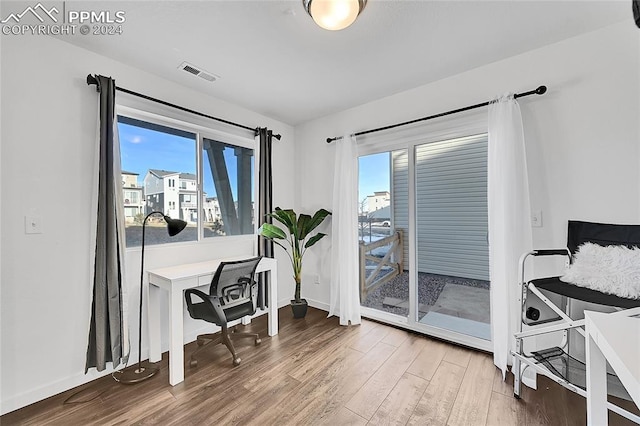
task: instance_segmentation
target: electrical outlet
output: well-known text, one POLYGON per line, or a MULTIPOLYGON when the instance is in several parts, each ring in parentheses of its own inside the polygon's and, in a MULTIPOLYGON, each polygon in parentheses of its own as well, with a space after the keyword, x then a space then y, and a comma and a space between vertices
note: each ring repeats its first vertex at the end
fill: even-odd
POLYGON ((542 211, 540 210, 533 210, 531 213, 531 223, 532 227, 542 227, 542 211))
POLYGON ((41 216, 33 215, 26 215, 25 218, 25 234, 42 234, 42 220, 41 216))

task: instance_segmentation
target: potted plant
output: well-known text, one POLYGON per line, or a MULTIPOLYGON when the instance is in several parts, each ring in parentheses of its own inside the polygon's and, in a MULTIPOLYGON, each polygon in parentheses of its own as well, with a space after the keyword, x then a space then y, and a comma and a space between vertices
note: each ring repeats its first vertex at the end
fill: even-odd
POLYGON ((302 318, 306 315, 307 307, 307 300, 300 298, 301 286, 302 261, 306 250, 323 238, 326 234, 319 232, 312 235, 313 231, 332 213, 324 209, 320 209, 312 216, 305 214, 297 215, 293 209, 284 210, 277 207, 273 213, 267 215, 284 225, 284 230, 277 225, 264 223, 259 230, 259 234, 283 248, 290 258, 295 282, 295 291, 294 298, 291 302, 294 318, 302 318))

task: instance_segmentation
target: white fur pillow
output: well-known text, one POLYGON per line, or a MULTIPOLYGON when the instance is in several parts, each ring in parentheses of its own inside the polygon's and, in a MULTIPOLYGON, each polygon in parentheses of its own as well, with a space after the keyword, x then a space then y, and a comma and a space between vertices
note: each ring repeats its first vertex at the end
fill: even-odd
POLYGON ((592 243, 584 243, 578 247, 572 264, 560 279, 565 282, 625 298, 640 299, 640 248, 635 247, 631 249, 625 246, 615 245, 605 247, 592 243))

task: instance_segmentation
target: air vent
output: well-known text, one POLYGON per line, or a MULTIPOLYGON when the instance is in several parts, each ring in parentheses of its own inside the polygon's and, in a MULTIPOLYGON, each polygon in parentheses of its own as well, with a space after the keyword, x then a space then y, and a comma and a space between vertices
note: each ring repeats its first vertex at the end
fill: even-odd
POLYGON ((203 70, 193 65, 186 62, 183 62, 179 67, 179 69, 183 70, 189 73, 199 77, 210 82, 214 82, 221 77, 203 70))
POLYGON ((198 75, 200 72, 201 71, 190 66, 185 64, 182 69, 186 71, 195 75, 198 75))

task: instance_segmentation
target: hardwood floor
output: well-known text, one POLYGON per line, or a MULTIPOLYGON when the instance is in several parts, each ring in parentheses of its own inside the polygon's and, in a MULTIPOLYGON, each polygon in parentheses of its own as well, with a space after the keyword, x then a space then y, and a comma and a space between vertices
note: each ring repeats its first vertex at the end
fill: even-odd
MULTIPOLYGON (((108 376, 0 417, 0 424, 7 425, 326 425, 582 425, 586 423, 586 405, 583 398, 542 377, 537 392, 524 387, 523 397, 519 401, 513 398, 512 380, 504 383, 489 354, 470 350, 366 320, 358 327, 340 327, 337 318, 326 318, 326 312, 310 308, 306 319, 293 320, 288 306, 280 310, 280 334, 272 338, 267 336, 266 315, 246 327, 263 335, 261 346, 255 347, 251 339, 235 340, 243 364, 234 368, 226 348, 220 345, 201 351, 197 368, 188 368, 188 358, 196 343, 185 346, 185 381, 172 388, 168 383, 168 364, 165 353, 159 374, 148 381, 134 385, 121 385, 108 376)), ((616 414, 609 413, 610 425, 632 424, 616 414)))

